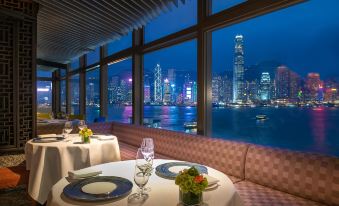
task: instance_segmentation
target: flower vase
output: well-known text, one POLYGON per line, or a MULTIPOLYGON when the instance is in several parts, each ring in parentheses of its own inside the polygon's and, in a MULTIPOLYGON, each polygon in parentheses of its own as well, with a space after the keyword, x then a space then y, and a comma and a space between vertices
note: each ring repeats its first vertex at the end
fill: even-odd
POLYGON ((179 199, 180 203, 181 203, 185 206, 198 206, 202 205, 203 200, 202 196, 202 192, 201 192, 197 194, 190 192, 183 192, 180 188, 179 191, 179 199))
POLYGON ((90 143, 90 137, 87 135, 82 135, 82 143, 86 143, 84 144, 90 143))

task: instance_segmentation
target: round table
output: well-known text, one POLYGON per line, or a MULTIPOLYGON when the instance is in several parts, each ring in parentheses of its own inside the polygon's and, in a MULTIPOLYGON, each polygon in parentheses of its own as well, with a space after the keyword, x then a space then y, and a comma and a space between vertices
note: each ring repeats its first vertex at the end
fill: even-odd
MULTIPOLYGON (((203 200, 205 205, 214 206, 238 206, 243 204, 231 180, 224 174, 212 168, 208 167, 208 174, 220 180, 218 188, 213 190, 203 192, 203 200)), ((141 205, 146 206, 175 206, 179 205, 179 187, 175 184, 174 180, 169 180, 160 177, 153 173, 146 186, 151 188, 148 199, 141 205)), ((66 197, 63 193, 63 188, 70 183, 65 178, 63 178, 53 186, 49 194, 47 202, 47 206, 67 206, 80 205, 84 206, 95 205, 99 205, 103 206, 105 205, 116 206, 133 205, 128 203, 128 196, 121 199, 94 203, 74 201, 66 197)), ((126 178, 133 182, 134 186, 131 195, 137 191, 137 187, 133 180, 135 160, 130 160, 128 161, 123 161, 98 165, 89 168, 92 170, 97 170, 102 171, 102 175, 107 176, 117 176, 126 178)), ((156 167, 156 166, 166 162, 172 162, 176 160, 164 160, 156 159, 153 166, 156 167)))
POLYGON ((33 199, 42 204, 46 202, 48 194, 53 185, 59 181, 63 177, 67 176, 69 171, 82 169, 90 166, 115 161, 120 161, 120 152, 117 138, 115 136, 113 140, 106 140, 102 141, 95 139, 91 139, 91 143, 87 144, 80 144, 81 139, 78 134, 71 134, 67 140, 67 141, 54 142, 50 143, 38 143, 31 140, 26 143, 25 147, 26 169, 30 171, 29 177, 28 192, 33 199))

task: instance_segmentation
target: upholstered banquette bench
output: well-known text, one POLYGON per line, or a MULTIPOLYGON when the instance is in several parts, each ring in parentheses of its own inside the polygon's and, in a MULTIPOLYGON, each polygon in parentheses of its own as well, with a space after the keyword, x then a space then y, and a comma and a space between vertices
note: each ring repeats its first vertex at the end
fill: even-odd
POLYGON ((244 205, 284 205, 288 206, 299 205, 309 206, 314 205, 339 205, 339 158, 290 151, 225 140, 217 139, 165 130, 118 123, 97 123, 89 126, 96 132, 109 132, 118 136, 122 159, 134 159, 136 151, 144 137, 150 137, 154 139, 155 146, 156 158, 162 158, 175 159, 195 162, 213 167, 227 174, 234 183, 244 201, 244 205))

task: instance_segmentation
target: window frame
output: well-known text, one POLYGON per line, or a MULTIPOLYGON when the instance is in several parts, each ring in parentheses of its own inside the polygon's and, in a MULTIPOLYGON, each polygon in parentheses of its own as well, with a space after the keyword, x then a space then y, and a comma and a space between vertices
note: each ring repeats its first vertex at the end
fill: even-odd
MULTIPOLYGON (((86 65, 86 54, 80 57, 80 69, 70 71, 70 64, 68 64, 66 76, 60 79, 66 79, 67 91, 67 112, 70 113, 70 94, 69 77, 78 73, 80 74, 80 88, 83 88, 86 83, 84 79, 86 70, 92 67, 100 65, 100 76, 101 80, 100 87, 100 104, 101 102, 100 112, 101 116, 107 116, 107 63, 120 61, 131 56, 132 60, 133 95, 132 99, 133 109, 133 124, 138 125, 142 125, 143 115, 143 56, 148 53, 188 41, 197 38, 197 78, 198 90, 197 113, 198 134, 209 136, 211 134, 212 98, 212 94, 211 47, 211 32, 218 29, 242 22, 249 19, 285 8, 300 3, 307 1, 305 0, 276 0, 260 1, 250 0, 214 14, 212 14, 211 0, 199 0, 197 8, 197 24, 179 31, 149 42, 145 43, 144 36, 144 28, 133 30, 132 37, 132 46, 123 50, 107 56, 107 45, 100 46, 100 61, 92 65, 86 65)), ((84 104, 85 90, 80 93, 80 105, 84 104)), ((80 109, 80 114, 84 114, 84 110, 80 109)))

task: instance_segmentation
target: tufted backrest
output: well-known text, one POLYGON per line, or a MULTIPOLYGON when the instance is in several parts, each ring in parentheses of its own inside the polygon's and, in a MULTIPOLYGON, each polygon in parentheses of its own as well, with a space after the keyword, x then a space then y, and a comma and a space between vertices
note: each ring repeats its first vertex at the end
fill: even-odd
POLYGON ((111 122, 97 122, 99 123, 94 123, 88 124, 88 128, 90 128, 93 132, 93 133, 110 134, 112 133, 112 128, 113 126, 111 122))
POLYGON ((117 136, 119 140, 125 143, 139 147, 144 137, 149 137, 153 138, 155 146, 155 152, 175 159, 195 162, 209 166, 221 171, 227 174, 235 176, 242 179, 244 178, 244 165, 246 153, 248 146, 248 144, 222 140, 209 138, 204 136, 194 135, 166 130, 150 128, 125 124, 113 123, 113 134, 117 136))
POLYGON ((248 150, 245 166, 245 179, 249 181, 269 187, 278 190, 309 199, 329 205, 339 205, 339 158, 325 156, 298 152, 293 152, 288 150, 274 149, 266 147, 251 145, 248 150))

